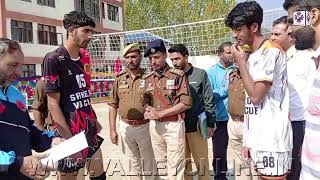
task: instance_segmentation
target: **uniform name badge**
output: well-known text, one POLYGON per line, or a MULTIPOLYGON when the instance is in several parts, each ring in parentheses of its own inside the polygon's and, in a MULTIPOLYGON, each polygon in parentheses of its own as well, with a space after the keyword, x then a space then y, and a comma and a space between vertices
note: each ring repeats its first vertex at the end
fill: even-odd
POLYGON ((174 88, 174 80, 167 80, 166 83, 166 89, 169 90, 173 90, 174 88))
POLYGON ((120 85, 119 84, 119 89, 125 89, 129 88, 129 85, 126 81, 122 81, 120 85))

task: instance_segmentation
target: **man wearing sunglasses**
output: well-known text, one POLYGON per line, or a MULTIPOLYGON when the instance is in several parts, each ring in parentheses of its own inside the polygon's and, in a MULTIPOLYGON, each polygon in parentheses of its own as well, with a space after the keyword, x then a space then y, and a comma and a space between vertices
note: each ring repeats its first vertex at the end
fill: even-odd
POLYGON ((304 43, 305 35, 299 31, 296 31, 300 28, 293 25, 293 18, 291 17, 293 14, 293 10, 297 8, 294 1, 288 0, 283 5, 284 9, 290 13, 290 18, 284 17, 278 19, 274 23, 281 21, 283 23, 273 26, 273 32, 277 26, 287 27, 287 32, 281 31, 283 38, 273 38, 274 35, 270 38, 281 45, 286 52, 287 68, 288 77, 289 99, 289 109, 290 117, 293 133, 293 138, 292 161, 290 173, 287 178, 289 180, 298 180, 300 175, 301 167, 301 149, 303 141, 305 128, 305 117, 304 113, 307 105, 310 88, 313 82, 309 80, 314 78, 315 68, 314 63, 310 61, 313 51, 308 43, 304 43), (295 41, 297 38, 297 49, 295 46, 295 41), (295 38, 295 32, 299 37, 295 38))
POLYGON ((293 13, 293 26, 300 26, 301 32, 308 33, 306 37, 310 44, 316 51, 312 58, 310 59, 314 64, 317 70, 313 81, 312 79, 308 80, 313 82, 310 94, 308 98, 309 102, 305 112, 306 123, 304 141, 302 147, 301 161, 302 167, 300 179, 313 180, 320 179, 320 143, 319 145, 320 137, 320 95, 320 71, 319 67, 320 47, 320 0, 304 0, 299 4, 297 9, 293 13))
POLYGON ((309 49, 313 48, 314 42, 314 31, 309 25, 305 28, 301 28, 306 26, 307 21, 303 14, 299 14, 297 10, 298 10, 299 7, 302 1, 300 0, 286 0, 283 4, 284 9, 288 12, 288 24, 292 26, 292 36, 295 40, 295 48, 299 50, 302 50, 309 49), (297 12, 295 15, 294 13, 297 11, 297 12))

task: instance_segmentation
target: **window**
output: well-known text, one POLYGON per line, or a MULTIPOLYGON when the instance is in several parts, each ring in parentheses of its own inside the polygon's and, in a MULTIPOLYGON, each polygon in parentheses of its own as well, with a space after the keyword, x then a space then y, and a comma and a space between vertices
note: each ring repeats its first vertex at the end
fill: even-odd
POLYGON ((33 43, 33 32, 32 23, 30 22, 19 21, 15 20, 11 20, 11 39, 17 41, 21 43, 33 43))
POLYGON ((102 3, 102 18, 105 19, 105 3, 102 3))
POLYGON ((45 25, 41 24, 38 24, 38 43, 40 44, 57 45, 58 45, 57 38, 56 27, 54 26, 45 25))
POLYGON ((118 7, 108 4, 107 3, 108 15, 108 20, 119 22, 119 11, 118 7))
POLYGON ((76 10, 83 12, 85 12, 87 15, 96 20, 100 20, 99 7, 99 0, 76 0, 76 10))
POLYGON ((120 51, 121 47, 120 46, 121 42, 120 41, 120 37, 115 35, 111 35, 109 36, 110 38, 109 42, 110 44, 110 51, 120 51))
POLYGON ((37 4, 45 6, 54 7, 55 7, 55 0, 37 0, 37 4))
POLYGON ((36 76, 36 65, 34 64, 26 64, 22 66, 22 77, 32 77, 36 76))
POLYGON ((95 19, 100 19, 99 10, 99 1, 98 0, 94 0, 93 2, 92 0, 92 11, 91 16, 95 19))

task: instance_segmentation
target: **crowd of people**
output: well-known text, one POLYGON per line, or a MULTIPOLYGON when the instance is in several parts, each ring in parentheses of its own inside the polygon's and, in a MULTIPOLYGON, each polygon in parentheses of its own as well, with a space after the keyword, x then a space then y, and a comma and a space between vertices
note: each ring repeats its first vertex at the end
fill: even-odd
MULTIPOLYGON (((257 179, 268 180, 312 180, 320 179, 320 100, 320 76, 319 71, 320 49, 320 0, 284 0, 283 7, 289 14, 273 21, 271 38, 264 37, 260 31, 263 20, 263 9, 256 1, 239 2, 226 16, 225 23, 231 30, 236 43, 224 42, 218 48, 219 62, 206 71, 193 66, 188 60, 189 54, 187 47, 182 44, 172 44, 168 51, 162 39, 152 40, 143 52, 138 43, 129 44, 122 51, 126 69, 116 75, 109 103, 109 124, 110 140, 112 144, 120 144, 125 158, 129 160, 127 179, 164 179, 177 180, 197 178, 201 180, 213 179, 218 180, 230 179, 251 180, 257 179), (154 71, 146 73, 140 66, 143 56, 148 59, 154 71), (212 140, 213 152, 209 152, 208 139, 212 140), (209 153, 213 153, 213 161, 209 162, 209 153), (167 59, 171 59, 173 67, 168 66, 167 59), (208 171, 210 162, 213 166, 213 172, 208 171), (164 167, 158 167, 162 163, 164 167)), ((100 147, 104 139, 98 135, 102 128, 90 101, 90 58, 86 49, 94 33, 95 22, 83 12, 72 11, 64 16, 63 25, 67 32, 67 39, 65 43, 44 57, 42 78, 37 83, 35 100, 33 107, 34 123, 30 119, 23 96, 12 84, 21 72, 24 56, 19 44, 9 39, 0 38, 0 130, 3 134, 0 138, 0 179, 44 179, 52 169, 59 171, 59 179, 76 179, 75 173, 85 166, 90 173, 90 179, 107 179, 100 147), (40 160, 48 156, 47 150, 74 136, 84 130, 89 147, 65 159, 59 161, 57 167, 49 168, 41 164, 40 160)))

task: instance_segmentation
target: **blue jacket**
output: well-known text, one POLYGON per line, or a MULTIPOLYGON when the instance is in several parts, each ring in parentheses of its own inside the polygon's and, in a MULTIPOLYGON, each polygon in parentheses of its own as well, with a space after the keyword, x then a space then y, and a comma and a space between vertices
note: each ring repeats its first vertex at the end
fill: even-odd
POLYGON ((26 101, 20 91, 13 86, 9 86, 5 93, 0 90, 0 179, 14 179, 18 180, 23 179, 30 179, 19 172, 20 168, 23 161, 23 157, 32 155, 31 148, 38 152, 44 151, 50 148, 51 146, 52 139, 49 134, 47 134, 39 130, 35 127, 30 119, 26 106, 26 101))
POLYGON ((213 94, 215 99, 216 107, 216 121, 228 121, 229 117, 228 110, 228 76, 230 72, 234 69, 233 65, 226 69, 221 63, 218 63, 213 66, 207 70, 207 72, 210 83, 213 90, 213 94))

